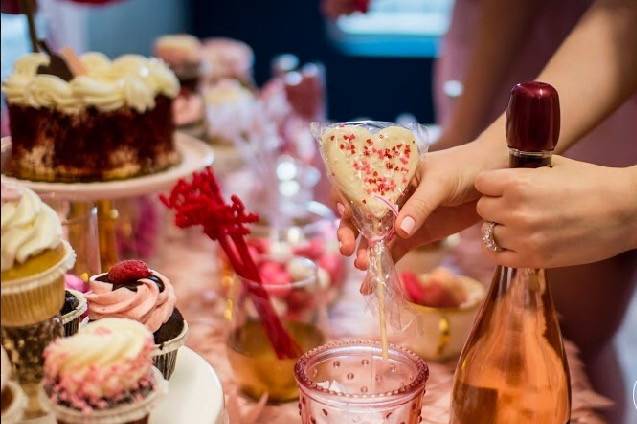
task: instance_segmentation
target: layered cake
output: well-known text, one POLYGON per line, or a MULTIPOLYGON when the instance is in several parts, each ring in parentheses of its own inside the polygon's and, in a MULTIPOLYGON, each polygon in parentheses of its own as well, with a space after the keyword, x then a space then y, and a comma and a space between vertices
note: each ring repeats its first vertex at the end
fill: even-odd
POLYGON ((100 181, 127 178, 159 171, 177 163, 180 158, 174 147, 173 136, 172 101, 179 92, 179 82, 162 60, 132 55, 126 55, 112 61, 97 52, 82 55, 73 66, 74 76, 69 82, 53 75, 39 73, 50 61, 48 55, 36 53, 27 55, 17 60, 12 73, 1 85, 8 104, 12 142, 12 155, 11 172, 18 178, 45 181, 73 182, 78 181, 100 181))

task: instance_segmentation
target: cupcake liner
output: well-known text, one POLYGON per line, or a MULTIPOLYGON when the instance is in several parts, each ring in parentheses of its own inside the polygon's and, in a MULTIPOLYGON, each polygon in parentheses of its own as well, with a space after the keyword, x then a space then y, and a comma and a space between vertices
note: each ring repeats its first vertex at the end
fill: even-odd
POLYGON ((12 394, 12 402, 2 413, 1 418, 2 424, 15 424, 21 421, 22 415, 27 403, 27 399, 23 391, 17 383, 10 381, 5 386, 4 390, 10 390, 12 394))
POLYGON ((159 345, 155 345, 155 348, 152 353, 153 355, 153 363, 161 372, 166 380, 170 379, 171 376, 174 371, 177 357, 178 349, 185 344, 187 333, 189 329, 187 321, 184 320, 184 325, 180 334, 176 337, 159 345))
POLYGON ((81 317, 87 309, 87 303, 86 299, 84 295, 78 291, 70 289, 65 289, 70 293, 76 298, 78 299, 79 303, 78 307, 74 310, 60 317, 62 323, 64 327, 64 337, 68 337, 76 334, 79 330, 80 325, 81 317))
POLYGON ((90 414, 86 414, 79 410, 52 403, 52 402, 43 390, 41 396, 41 400, 44 405, 48 405, 59 421, 70 424, 122 424, 139 421, 148 416, 153 408, 162 400, 168 391, 168 384, 157 369, 153 367, 153 376, 155 384, 154 390, 145 398, 141 401, 133 404, 123 405, 103 410, 93 410, 90 414))
POLYGON ((1 285, 1 317, 3 326, 23 326, 33 324, 57 315, 63 304, 64 296, 64 273, 74 266, 76 255, 69 243, 63 240, 65 255, 58 263, 41 273, 5 282, 1 285))

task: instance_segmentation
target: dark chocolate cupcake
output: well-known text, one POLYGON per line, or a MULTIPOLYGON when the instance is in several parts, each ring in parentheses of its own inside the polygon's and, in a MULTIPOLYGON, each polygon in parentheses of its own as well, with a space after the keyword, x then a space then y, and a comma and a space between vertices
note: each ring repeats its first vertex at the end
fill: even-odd
POLYGON ((64 329, 64 336, 67 337, 74 335, 78 332, 82 316, 87 311, 87 302, 85 296, 81 293, 75 290, 65 289, 65 298, 63 306, 60 312, 60 316, 64 329))
POLYGON ((137 260, 128 260, 119 263, 110 269, 108 273, 92 276, 89 282, 91 291, 87 293, 89 320, 97 320, 103 318, 126 318, 133 319, 142 323, 152 332, 155 345, 153 353, 153 360, 155 365, 162 373, 168 379, 174 370, 178 348, 184 344, 188 326, 182 315, 175 306, 176 296, 172 285, 167 277, 155 271, 149 269, 143 261, 137 260))

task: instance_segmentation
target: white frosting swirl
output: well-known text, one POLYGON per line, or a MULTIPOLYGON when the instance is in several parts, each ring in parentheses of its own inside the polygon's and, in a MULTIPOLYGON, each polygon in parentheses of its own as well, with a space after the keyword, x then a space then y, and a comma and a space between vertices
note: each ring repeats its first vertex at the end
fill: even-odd
POLYGON ((106 56, 101 53, 95 52, 90 52, 81 56, 80 61, 84 67, 88 70, 94 75, 99 75, 106 74, 109 70, 111 66, 111 61, 106 56))
POLYGON ((46 383, 55 385, 55 390, 65 394, 73 405, 78 407, 102 398, 121 395, 140 387, 140 381, 150 375, 151 369, 152 336, 143 324, 128 319, 106 318, 90 323, 81 329, 79 333, 71 337, 59 339, 47 347, 44 353, 45 362, 44 369, 46 383))
POLYGON ((92 105, 104 112, 112 111, 124 106, 124 100, 121 92, 117 84, 108 80, 101 80, 85 76, 80 76, 69 82, 73 92, 87 104, 92 105))
POLYGON ((31 189, 22 188, 20 198, 2 202, 1 213, 1 268, 3 272, 12 268, 16 262, 22 263, 32 256, 47 250, 56 248, 61 241, 62 235, 61 225, 58 216, 55 211, 45 204, 41 200, 31 189))
POLYGON ((87 74, 79 76, 68 82, 51 75, 36 75, 38 66, 49 63, 49 57, 39 53, 24 56, 15 63, 13 74, 2 83, 2 90, 9 103, 38 107, 54 108, 69 114, 77 113, 85 107, 92 106, 104 112, 112 111, 127 106, 139 112, 143 112, 155 106, 155 97, 160 94, 173 98, 179 93, 179 82, 162 60, 134 55, 126 55, 112 61, 100 53, 87 53, 79 59, 87 70, 87 74))

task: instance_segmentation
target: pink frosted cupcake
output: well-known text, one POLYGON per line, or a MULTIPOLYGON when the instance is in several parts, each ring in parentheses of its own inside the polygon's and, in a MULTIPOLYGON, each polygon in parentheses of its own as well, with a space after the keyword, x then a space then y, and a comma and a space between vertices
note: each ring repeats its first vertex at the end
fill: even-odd
POLYGON ((79 424, 102 424, 147 423, 150 411, 167 390, 167 384, 159 372, 152 365, 151 355, 154 348, 151 335, 145 327, 136 321, 125 319, 105 319, 89 324, 81 329, 79 333, 71 337, 59 339, 48 346, 44 353, 44 374, 43 385, 46 399, 57 418, 58 423, 79 424))
POLYGON ((89 279, 90 291, 87 295, 89 319, 93 321, 105 318, 129 318, 142 323, 153 335, 154 344, 153 361, 167 380, 171 375, 175 366, 178 349, 184 344, 188 328, 186 321, 175 306, 176 298, 173 286, 167 277, 148 268, 144 262, 139 260, 128 260, 116 264, 106 273, 93 276, 89 279))
POLYGON ((173 103, 173 118, 178 129, 200 139, 205 135, 204 104, 202 97, 199 91, 200 80, 204 70, 201 54, 201 44, 197 38, 190 35, 181 34, 179 35, 165 35, 157 39, 154 47, 155 55, 167 62, 179 80, 181 89, 179 94, 173 103))
POLYGON ((245 43, 235 39, 220 37, 212 37, 204 40, 201 50, 202 59, 207 65, 205 78, 211 84, 223 79, 235 79, 240 81, 247 86, 252 86, 252 68, 254 60, 254 54, 251 48, 245 43))

